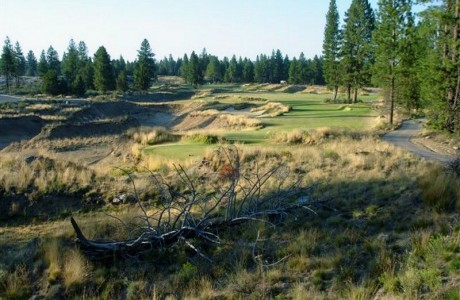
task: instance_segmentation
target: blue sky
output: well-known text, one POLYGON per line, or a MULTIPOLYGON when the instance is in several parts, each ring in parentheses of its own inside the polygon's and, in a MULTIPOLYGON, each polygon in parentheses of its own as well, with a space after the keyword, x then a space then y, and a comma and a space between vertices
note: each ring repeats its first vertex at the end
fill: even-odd
MULTIPOLYGON (((122 55, 129 60, 135 59, 138 47, 144 38, 148 39, 157 59, 171 54, 176 58, 194 50, 200 52, 205 47, 208 52, 222 57, 234 54, 253 59, 260 53, 270 54, 273 49, 279 49, 290 57, 297 56, 303 51, 308 58, 321 53, 325 17, 329 4, 329 0, 160 0, 0 0, 0 38, 2 42, 8 35, 13 42, 19 41, 24 51, 33 50, 37 58, 42 49, 46 49, 51 45, 62 55, 72 37, 77 42, 81 40, 85 41, 91 55, 103 44, 114 59, 122 55)), ((352 0, 337 0, 341 19, 352 0)), ((377 7, 377 0, 370 0, 373 8, 377 7)))

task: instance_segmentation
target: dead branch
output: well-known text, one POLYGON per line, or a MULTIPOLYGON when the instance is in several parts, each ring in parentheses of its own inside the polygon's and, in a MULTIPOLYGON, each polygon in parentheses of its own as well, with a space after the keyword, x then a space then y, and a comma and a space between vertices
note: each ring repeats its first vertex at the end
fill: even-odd
MULTIPOLYGON (((243 169, 239 151, 236 147, 219 149, 220 164, 213 166, 209 164, 201 168, 203 173, 191 175, 181 166, 174 166, 178 183, 172 179, 168 180, 157 174, 150 172, 159 195, 159 209, 150 216, 137 196, 137 200, 143 214, 139 218, 147 225, 137 237, 128 240, 112 242, 92 240, 87 239, 74 218, 70 219, 76 235, 76 241, 83 251, 91 257, 98 258, 116 255, 127 257, 137 257, 148 252, 169 248, 181 244, 190 248, 201 257, 210 262, 213 261, 197 247, 195 241, 220 245, 222 233, 242 224, 253 222, 265 223, 276 228, 276 221, 302 210, 315 213, 303 199, 312 194, 312 188, 300 188, 299 174, 290 173, 286 167, 280 164, 267 168, 257 165, 243 169)), ((126 173, 132 181, 130 174, 126 173)), ((256 244, 259 240, 258 234, 256 244)))

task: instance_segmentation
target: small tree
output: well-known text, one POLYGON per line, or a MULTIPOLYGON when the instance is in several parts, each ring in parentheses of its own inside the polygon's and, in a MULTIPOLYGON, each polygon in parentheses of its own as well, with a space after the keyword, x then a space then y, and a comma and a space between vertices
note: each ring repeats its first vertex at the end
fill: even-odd
POLYGON ((104 46, 100 46, 95 54, 94 59, 94 85, 97 90, 104 93, 110 90, 114 90, 115 85, 115 81, 114 79, 112 66, 109 54, 107 52, 104 46))
POLYGON ((1 56, 0 65, 1 74, 5 77, 7 91, 9 92, 10 88, 10 83, 11 79, 15 72, 15 57, 13 48, 10 40, 8 36, 4 43, 1 56))
POLYGON ((36 76, 37 74, 37 60, 32 50, 30 50, 27 55, 26 62, 26 75, 29 76, 36 76))
POLYGON ((138 52, 137 62, 135 66, 134 75, 134 82, 136 89, 145 91, 149 89, 151 84, 152 80, 156 80, 156 72, 155 61, 154 56, 155 56, 150 47, 150 45, 146 38, 144 39, 138 52))
POLYGON ((58 76, 55 70, 51 69, 47 71, 47 72, 43 77, 41 88, 42 93, 54 95, 57 95, 59 92, 59 87, 58 76))
POLYGON ((16 42, 14 50, 15 60, 14 76, 16 79, 16 87, 19 87, 20 83, 20 77, 25 75, 26 71, 26 60, 23 53, 19 43, 20 42, 16 42))
POLYGON ((43 49, 42 51, 39 60, 38 64, 37 69, 39 76, 43 76, 47 73, 49 68, 48 63, 46 57, 45 51, 43 49))
POLYGON ((202 72, 200 63, 199 58, 194 51, 193 51, 190 57, 186 70, 186 81, 193 85, 195 87, 199 86, 198 85, 203 83, 203 74, 202 72))
POLYGON ((116 87, 118 91, 122 92, 126 92, 128 89, 128 85, 126 72, 125 71, 121 71, 118 75, 116 81, 116 87))

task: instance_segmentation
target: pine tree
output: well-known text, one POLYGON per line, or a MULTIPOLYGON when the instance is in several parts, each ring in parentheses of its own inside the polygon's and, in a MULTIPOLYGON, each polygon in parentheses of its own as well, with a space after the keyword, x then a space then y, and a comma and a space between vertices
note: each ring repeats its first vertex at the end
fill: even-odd
POLYGON ((48 69, 54 70, 58 77, 61 73, 61 65, 57 51, 51 46, 47 49, 46 60, 48 65, 48 69))
POLYGON ((16 42, 14 47, 15 63, 14 76, 16 79, 16 87, 19 87, 20 83, 20 77, 25 75, 26 71, 26 60, 23 53, 21 48, 19 42, 16 42))
POLYGON ((55 70, 53 69, 49 69, 45 75, 44 73, 43 80, 41 85, 41 89, 42 93, 48 94, 55 95, 59 94, 59 87, 58 76, 55 70))
POLYGON ((184 82, 190 83, 189 80, 188 76, 189 74, 189 59, 187 55, 188 54, 184 54, 183 58, 183 62, 181 67, 180 69, 180 73, 181 77, 186 81, 184 82))
POLYGON ((107 52, 104 46, 100 46, 95 54, 94 59, 94 85, 96 89, 100 92, 104 93, 111 90, 114 90, 115 86, 115 82, 113 74, 113 70, 109 54, 107 52))
POLYGON ((250 83, 254 82, 254 65, 252 61, 246 58, 245 59, 243 65, 243 67, 242 78, 245 83, 250 83))
POLYGON ((67 51, 63 56, 62 63, 62 69, 63 75, 65 76, 68 86, 72 85, 77 76, 79 69, 80 63, 79 58, 79 54, 78 49, 73 39, 71 39, 68 46, 67 51))
POLYGON ((38 74, 37 67, 38 63, 34 53, 32 50, 30 50, 27 55, 26 62, 26 75, 29 76, 35 76, 38 74))
POLYGON ((339 19, 339 15, 336 3, 336 0, 330 0, 329 9, 326 18, 326 25, 324 33, 323 51, 324 59, 324 75, 327 86, 333 89, 333 101, 336 102, 339 87, 341 83, 340 62, 340 40, 339 19))
POLYGON ((239 71, 238 60, 237 62, 236 57, 237 56, 233 55, 231 60, 230 61, 229 66, 225 73, 224 78, 226 82, 234 82, 232 83, 240 82, 241 78, 241 75, 239 71))
POLYGON ((8 36, 5 40, 4 45, 2 51, 0 62, 0 68, 1 74, 5 77, 7 93, 8 92, 10 91, 10 83, 11 79, 14 75, 15 71, 15 54, 10 40, 8 36))
POLYGON ((210 82, 215 83, 222 81, 223 77, 221 71, 221 65, 217 56, 210 56, 208 65, 207 66, 205 74, 206 77, 210 82))
POLYGON ((300 78, 299 78, 297 70, 298 70, 298 62, 296 57, 294 57, 290 64, 289 70, 289 74, 288 81, 290 84, 299 84, 300 82, 300 78))
POLYGON ((154 55, 150 47, 150 45, 147 39, 143 39, 140 50, 138 50, 138 54, 137 61, 134 72, 134 80, 135 88, 139 90, 149 90, 152 80, 156 80, 156 71, 154 55))
POLYGON ((267 56, 263 54, 262 54, 258 56, 257 57, 254 69, 255 76, 254 80, 258 83, 268 83, 270 78, 269 64, 270 64, 269 60, 267 56))
POLYGON ((372 49, 372 33, 374 29, 375 18, 371 6, 367 0, 352 0, 350 7, 346 13, 345 22, 342 32, 342 43, 340 52, 341 60, 341 69, 342 79, 347 91, 347 100, 351 103, 351 96, 352 88, 354 91, 354 102, 357 102, 357 93, 358 89, 369 83, 371 75, 371 69, 374 59, 372 49))
POLYGON ((281 51, 278 49, 276 52, 272 51, 271 64, 271 82, 274 83, 280 83, 280 81, 285 79, 287 78, 283 78, 284 68, 283 61, 283 57, 281 51))
POLYGON ((43 76, 47 73, 49 68, 45 53, 45 52, 46 51, 42 50, 39 60, 38 64, 37 69, 39 76, 43 76))
POLYGON ((411 58, 416 57, 416 50, 414 46, 415 37, 412 32, 414 20, 411 11, 411 0, 379 0, 379 4, 377 28, 374 33, 374 37, 376 60, 374 68, 374 81, 381 87, 387 90, 388 100, 390 104, 390 113, 389 122, 393 124, 394 107, 396 102, 401 102, 403 97, 410 97, 415 100, 420 94, 416 85, 417 79, 415 72, 416 62, 411 58))
POLYGON ((193 51, 190 56, 190 57, 187 68, 186 69, 187 73, 186 77, 188 82, 195 88, 199 85, 203 83, 203 74, 201 68, 200 61, 198 55, 193 51))
POLYGON ((128 89, 128 85, 127 76, 125 71, 121 71, 118 75, 116 81, 116 87, 118 91, 122 92, 126 92, 128 89))
POLYGON ((84 82, 85 90, 89 90, 94 88, 94 68, 93 63, 91 59, 88 55, 88 50, 86 45, 84 41, 80 41, 78 45, 78 63, 79 61, 78 69, 78 75, 76 76, 80 76, 84 82))

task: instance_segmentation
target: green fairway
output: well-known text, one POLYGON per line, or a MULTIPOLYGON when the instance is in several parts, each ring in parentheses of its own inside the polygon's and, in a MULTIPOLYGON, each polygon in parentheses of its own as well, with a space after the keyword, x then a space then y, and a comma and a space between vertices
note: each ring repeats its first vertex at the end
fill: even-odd
MULTIPOLYGON (((372 110, 371 105, 378 97, 377 93, 358 97, 363 102, 356 104, 329 104, 324 101, 332 95, 328 94, 289 93, 277 92, 247 92, 237 85, 217 85, 211 87, 212 94, 198 100, 204 102, 236 103, 251 102, 260 105, 261 101, 245 99, 266 99, 273 102, 278 102, 291 106, 291 111, 281 116, 260 118, 263 124, 263 128, 258 130, 226 131, 218 131, 214 133, 223 136, 230 142, 239 142, 247 144, 259 144, 266 145, 270 144, 269 137, 278 132, 289 131, 300 128, 305 130, 324 127, 341 128, 347 128, 359 130, 370 128, 377 115, 376 111, 372 110)), ((210 145, 186 142, 153 146, 145 149, 145 153, 182 160, 192 157, 202 155, 207 148, 215 148, 215 145, 210 145)), ((202 89, 205 93, 208 89, 202 89)))

